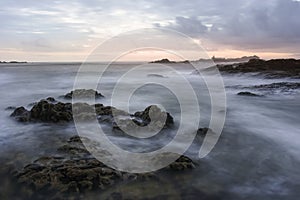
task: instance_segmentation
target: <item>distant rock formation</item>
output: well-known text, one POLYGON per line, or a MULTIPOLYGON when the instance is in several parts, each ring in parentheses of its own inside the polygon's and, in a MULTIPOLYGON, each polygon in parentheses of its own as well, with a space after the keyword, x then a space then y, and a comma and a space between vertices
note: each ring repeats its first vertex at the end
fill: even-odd
POLYGON ((166 64, 171 63, 177 63, 174 61, 170 61, 169 59, 165 58, 164 59, 153 61, 149 63, 162 63, 166 64))
POLYGON ((22 62, 18 61, 7 61, 9 62, 5 61, 0 61, 0 63, 9 64, 23 64, 28 62, 26 61, 20 61, 22 62))
POLYGON ((246 91, 247 92, 240 92, 236 95, 243 96, 252 96, 254 97, 257 96, 255 97, 262 96, 260 95, 246 91))
POLYGON ((210 59, 199 59, 200 62, 214 61, 215 62, 248 62, 250 60, 255 59, 253 60, 257 59, 261 59, 257 56, 255 55, 253 56, 246 56, 239 58, 218 58, 214 56, 210 59))
POLYGON ((217 65, 217 66, 221 72, 234 73, 251 73, 255 72, 260 73, 266 76, 266 78, 280 78, 287 77, 300 78, 300 60, 292 59, 274 59, 266 61, 261 59, 252 59, 245 63, 241 63, 225 65, 217 65))

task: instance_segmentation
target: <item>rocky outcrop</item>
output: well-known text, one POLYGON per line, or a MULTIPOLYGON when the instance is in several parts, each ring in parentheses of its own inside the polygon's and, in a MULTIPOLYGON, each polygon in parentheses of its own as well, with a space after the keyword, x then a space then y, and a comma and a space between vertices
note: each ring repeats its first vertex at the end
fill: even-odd
MULTIPOLYGON (((78 136, 74 136, 64 145, 58 149, 58 154, 55 156, 44 156, 39 158, 32 163, 26 166, 21 170, 15 173, 16 180, 26 187, 29 195, 32 197, 34 194, 42 192, 53 192, 60 197, 64 194, 74 194, 97 190, 103 190, 119 182, 141 180, 156 179, 160 178, 158 173, 150 173, 138 174, 122 172, 108 167, 96 159, 90 156, 84 147, 81 141, 83 139, 89 142, 87 138, 81 138, 78 136)), ((192 160, 185 156, 180 156, 177 160, 162 170, 180 171, 184 170, 193 169, 195 166, 192 160)))
POLYGON ((169 128, 170 127, 174 124, 174 120, 172 116, 167 112, 162 111, 159 107, 155 105, 150 105, 152 106, 148 106, 145 110, 141 112, 137 112, 130 116, 130 118, 126 118, 116 119, 113 124, 113 129, 121 130, 121 131, 125 132, 129 132, 150 131, 159 131, 165 128, 169 128))
POLYGON ((144 125, 148 125, 151 122, 159 122, 164 123, 165 127, 168 127, 174 124, 174 120, 172 116, 167 112, 161 111, 161 110, 158 106, 154 105, 150 105, 152 106, 148 106, 144 111, 134 113, 134 117, 140 118, 143 121, 144 125))
POLYGON ((151 63, 157 63, 166 64, 175 63, 177 62, 171 61, 170 60, 166 58, 164 59, 158 60, 150 62, 151 63))
POLYGON ((217 65, 217 66, 221 72, 234 73, 246 73, 255 72, 260 73, 264 75, 268 78, 274 78, 289 77, 300 78, 300 60, 292 59, 276 59, 265 61, 266 60, 256 59, 252 59, 245 63, 242 63, 226 65, 217 65))
POLYGON ((26 122, 32 121, 33 122, 39 121, 44 122, 59 122, 63 121, 68 122, 72 120, 72 104, 68 103, 60 103, 62 102, 54 103, 50 102, 46 100, 41 100, 41 101, 35 104, 30 111, 27 110, 23 107, 16 108, 14 112, 11 115, 11 117, 14 117, 17 121, 26 122))
POLYGON ((282 91, 287 90, 293 90, 300 89, 300 83, 296 82, 279 82, 270 84, 266 84, 251 86, 248 88, 263 90, 271 90, 269 89, 273 90, 275 89, 284 90, 282 91))
POLYGON ((35 103, 31 110, 28 110, 23 107, 16 108, 10 116, 14 118, 18 121, 23 122, 46 122, 50 123, 69 122, 76 120, 76 122, 87 121, 95 120, 96 119, 100 122, 105 122, 110 124, 114 129, 125 130, 138 130, 139 127, 146 127, 150 130, 154 130, 171 127, 174 123, 173 117, 167 112, 161 111, 161 109, 155 105, 147 107, 144 111, 131 114, 111 106, 105 106, 101 104, 90 105, 86 103, 73 103, 75 104, 58 102, 53 98, 47 98, 47 100, 42 100, 37 103, 35 103))
POLYGON ((237 93, 237 95, 241 96, 245 96, 258 97, 262 95, 260 95, 246 91, 247 92, 241 92, 237 93))
POLYGON ((98 99, 99 98, 103 98, 104 96, 100 93, 97 91, 90 89, 77 89, 68 93, 63 96, 66 99, 72 99, 74 95, 77 99, 87 99, 94 98, 98 99))

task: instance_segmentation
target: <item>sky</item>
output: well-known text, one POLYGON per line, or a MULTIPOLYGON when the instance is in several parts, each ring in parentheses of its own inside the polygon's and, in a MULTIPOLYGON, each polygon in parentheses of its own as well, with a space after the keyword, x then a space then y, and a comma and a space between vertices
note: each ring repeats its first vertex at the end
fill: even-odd
MULTIPOLYGON (((285 58, 289 57, 300 58, 300 0, 294 0, 208 0, 122 0, 74 0, 70 1, 54 0, 0 0, 0 23, 1 27, 0 36, 0 60, 53 61, 84 61, 87 57, 97 46, 111 38, 130 31, 147 28, 159 28, 177 31, 190 37, 206 51, 207 55, 221 57, 238 57, 252 55, 257 55, 265 59, 276 58, 285 58)), ((123 58, 129 61, 159 59, 166 55, 157 52, 147 52, 137 53, 123 58)), ((200 54, 196 52, 191 52, 189 59, 199 59, 200 54)), ((119 42, 115 47, 122 46, 119 42)))

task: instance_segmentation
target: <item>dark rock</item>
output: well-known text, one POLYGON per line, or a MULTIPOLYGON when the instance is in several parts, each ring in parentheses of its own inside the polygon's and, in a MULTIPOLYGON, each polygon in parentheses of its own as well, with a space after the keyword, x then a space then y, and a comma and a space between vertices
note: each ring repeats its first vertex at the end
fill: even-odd
POLYGON ((49 102, 53 103, 56 102, 55 98, 51 97, 48 97, 46 100, 49 102))
POLYGON ((75 97, 79 99, 90 98, 103 98, 104 96, 100 93, 97 91, 91 89, 85 90, 87 89, 77 89, 75 90, 70 92, 65 95, 64 96, 65 99, 72 99, 73 95, 77 96, 75 97))
POLYGON ((158 60, 150 62, 151 63, 160 63, 165 64, 176 63, 174 61, 170 61, 170 60, 166 58, 164 59, 158 60))
POLYGON ((12 114, 10 116, 15 118, 17 121, 24 122, 28 122, 30 119, 30 112, 23 107, 19 107, 17 108, 16 108, 12 114))
POLYGON ((147 125, 151 122, 158 122, 163 123, 165 127, 169 127, 174 124, 174 120, 172 116, 167 112, 163 112, 159 107, 155 105, 150 105, 152 106, 148 106, 143 112, 136 112, 134 115, 134 117, 140 118, 145 124, 146 125, 147 125))
POLYGON ((195 167, 195 165, 191 159, 183 155, 181 155, 176 161, 170 164, 167 168, 167 169, 171 169, 176 171, 180 171, 190 169, 194 169, 195 167))
POLYGON ((240 92, 236 95, 245 96, 251 96, 255 97, 262 96, 254 93, 249 92, 245 91, 247 92, 240 92))
POLYGON ((265 61, 266 60, 256 59, 252 59, 245 63, 242 63, 226 65, 218 65, 219 70, 224 72, 233 73, 241 73, 258 72, 266 75, 271 78, 273 76, 277 78, 288 77, 300 78, 300 60, 292 59, 276 59, 265 61))
POLYGON ((279 83, 266 84, 258 85, 250 87, 250 88, 257 89, 264 89, 262 90, 269 89, 276 89, 287 90, 291 90, 300 89, 300 83, 296 82, 277 82, 279 83))
POLYGON ((117 119, 119 118, 114 119, 113 124, 113 129, 118 130, 129 133, 129 132, 133 132, 137 133, 143 131, 150 131, 148 132, 155 131, 159 131, 165 128, 169 128, 170 127, 174 124, 174 120, 173 118, 169 113, 161 111, 161 109, 155 105, 151 105, 141 112, 137 112, 133 115, 129 116, 126 118, 117 119))
POLYGON ((161 109, 154 105, 147 107, 144 111, 136 113, 132 115, 124 111, 111 106, 105 106, 101 104, 90 105, 86 103, 73 103, 75 104, 68 103, 56 102, 54 103, 48 101, 53 99, 48 100, 42 100, 34 105, 30 111, 27 110, 23 107, 18 108, 10 115, 20 121, 43 122, 50 122, 54 123, 63 122, 70 122, 74 120, 77 122, 83 122, 95 120, 98 120, 98 122, 103 122, 108 123, 112 125, 113 129, 118 129, 125 130, 122 128, 130 129, 134 129, 138 127, 143 127, 147 126, 150 130, 160 130, 163 128, 167 128, 171 127, 174 123, 174 119, 169 113, 161 111, 161 109), (118 127, 120 126, 124 128, 118 127))
POLYGON ((198 136, 199 135, 204 136, 207 134, 208 130, 209 130, 211 129, 204 127, 206 128, 199 128, 197 131, 198 136))
POLYGON ((72 108, 71 104, 67 103, 66 104, 59 102, 56 104, 49 103, 49 102, 45 100, 42 100, 39 102, 34 106, 33 107, 30 112, 30 117, 32 121, 52 122, 58 122, 63 121, 67 122, 72 121, 73 117, 72 116, 72 108))
POLYGON ((300 88, 300 83, 296 82, 276 82, 278 83, 266 84, 258 85, 243 87, 239 87, 242 89, 247 89, 256 90, 261 92, 265 94, 270 94, 287 93, 293 93, 295 90, 299 90, 300 88))
MULTIPOLYGON (((72 151, 66 150, 63 156, 49 156, 41 157, 25 167, 20 171, 15 174, 17 181, 25 186, 28 186, 32 194, 38 193, 42 191, 55 191, 60 196, 63 194, 74 194, 89 191, 106 189, 119 182, 126 181, 160 179, 157 173, 148 173, 138 174, 122 172, 108 167, 96 159, 86 155, 87 154, 79 154, 75 158, 72 151)), ((180 171, 195 168, 195 165, 191 159, 185 156, 180 156, 177 160, 162 170, 180 171)), ((79 145, 81 140, 86 138, 80 138, 79 136, 75 136, 70 138, 66 145, 74 144, 79 145)), ((65 148, 65 144, 62 149, 60 147, 58 152, 65 148)), ((84 149, 83 144, 81 149, 84 149)))
POLYGON ((5 108, 5 110, 15 110, 17 108, 13 106, 8 106, 10 107, 5 108))

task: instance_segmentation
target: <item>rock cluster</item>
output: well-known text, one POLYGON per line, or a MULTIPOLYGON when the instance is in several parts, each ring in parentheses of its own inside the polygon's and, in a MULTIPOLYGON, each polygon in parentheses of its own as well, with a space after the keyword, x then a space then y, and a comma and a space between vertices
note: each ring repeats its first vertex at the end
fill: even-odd
POLYGON ((98 122, 105 122, 110 124, 114 129, 125 130, 139 130, 139 127, 146 127, 150 130, 160 130, 164 128, 169 128, 174 124, 174 120, 172 116, 167 112, 162 111, 158 106, 154 105, 149 106, 143 111, 132 114, 123 111, 111 106, 105 106, 101 104, 90 105, 86 103, 73 103, 75 104, 58 102, 53 98, 51 97, 34 104, 31 110, 28 110, 23 107, 17 107, 10 116, 21 122, 44 122, 51 123, 66 122, 70 122, 74 120, 77 122, 84 122, 94 120, 98 120, 98 122))
MULTIPOLYGON (((119 182, 139 180, 155 179, 159 179, 159 175, 156 173, 150 173, 138 174, 122 172, 108 167, 90 155, 81 142, 82 139, 89 140, 86 138, 81 138, 78 136, 74 136, 64 145, 58 149, 58 155, 54 156, 46 156, 39 158, 32 163, 26 166, 20 171, 15 174, 18 182, 29 188, 30 194, 34 194, 43 191, 49 192, 54 191, 60 196, 65 193, 79 193, 96 190, 103 190, 119 182)), ((181 171, 194 168, 195 166, 192 160, 185 156, 180 156, 176 161, 172 163, 163 170, 181 171)))

